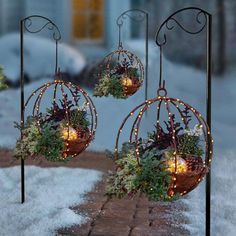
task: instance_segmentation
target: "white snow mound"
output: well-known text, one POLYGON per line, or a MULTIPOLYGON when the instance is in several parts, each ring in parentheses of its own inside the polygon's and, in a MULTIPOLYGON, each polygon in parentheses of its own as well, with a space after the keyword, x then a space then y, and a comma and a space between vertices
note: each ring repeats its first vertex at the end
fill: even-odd
POLYGON ((84 195, 94 187, 95 182, 99 180, 102 176, 101 172, 77 168, 73 169, 61 167, 59 168, 43 168, 31 166, 26 166, 26 202, 23 204, 20 203, 20 166, 5 168, 0 169, 0 225, 0 235, 36 236, 41 235, 55 235, 55 230, 75 224, 81 224, 86 221, 86 217, 76 213, 69 209, 70 206, 81 204, 84 200, 84 195))
MULTIPOLYGON (((55 68, 55 41, 45 38, 34 35, 25 34, 24 39, 24 50, 25 72, 29 77, 33 80, 46 76, 53 75, 55 68)), ((11 33, 4 36, 0 38, 0 64, 4 66, 4 73, 10 80, 15 81, 19 79, 20 73, 20 35, 17 33, 11 33)), ((62 71, 67 72, 73 75, 78 73, 84 68, 85 64, 85 60, 81 53, 80 53, 71 47, 63 43, 59 43, 58 47, 59 59, 59 65, 62 71)))

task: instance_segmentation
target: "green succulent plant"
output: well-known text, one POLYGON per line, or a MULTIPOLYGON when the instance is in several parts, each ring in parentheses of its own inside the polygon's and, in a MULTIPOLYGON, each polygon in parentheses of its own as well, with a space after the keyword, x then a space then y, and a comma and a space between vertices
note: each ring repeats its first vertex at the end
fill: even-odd
MULTIPOLYGON (((18 159, 22 158, 25 159, 29 157, 29 156, 33 156, 37 154, 37 147, 38 141, 41 137, 42 136, 38 127, 37 122, 33 117, 28 117, 24 128, 22 132, 23 136, 22 140, 20 137, 17 141, 16 146, 14 152, 14 157, 18 159)), ((15 122, 15 127, 19 129, 20 130, 22 129, 20 124, 16 123, 15 122)))
POLYGON ((99 83, 95 85, 94 96, 98 96, 99 97, 112 95, 116 98, 120 98, 125 99, 126 97, 124 94, 124 89, 121 82, 120 77, 120 75, 115 75, 117 74, 109 75, 111 76, 105 74, 100 78, 99 83))

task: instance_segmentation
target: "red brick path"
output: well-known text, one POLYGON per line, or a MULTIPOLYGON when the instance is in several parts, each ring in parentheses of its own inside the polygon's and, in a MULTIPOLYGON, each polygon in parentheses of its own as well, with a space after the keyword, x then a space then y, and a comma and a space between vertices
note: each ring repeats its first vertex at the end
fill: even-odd
MULTIPOLYGON (((62 163, 56 163, 48 162, 41 158, 36 160, 27 160, 25 165, 37 165, 43 167, 51 167, 62 166, 74 168, 93 168, 104 172, 104 179, 96 186, 95 190, 88 195, 88 200, 85 204, 71 208, 76 212, 87 215, 89 219, 85 224, 80 226, 76 225, 68 228, 59 229, 57 233, 58 236, 72 235, 85 236, 172 236, 181 236, 190 235, 188 231, 182 228, 180 224, 187 223, 186 219, 182 214, 182 212, 187 210, 186 207, 179 202, 169 203, 152 202, 147 200, 142 194, 132 199, 115 199, 117 198, 110 199, 104 195, 105 189, 105 181, 108 170, 114 170, 114 163, 102 153, 85 152, 78 158, 76 158, 66 164, 62 163)), ((12 159, 12 151, 0 151, 0 167, 8 167, 14 165, 18 165, 19 161, 12 159)))

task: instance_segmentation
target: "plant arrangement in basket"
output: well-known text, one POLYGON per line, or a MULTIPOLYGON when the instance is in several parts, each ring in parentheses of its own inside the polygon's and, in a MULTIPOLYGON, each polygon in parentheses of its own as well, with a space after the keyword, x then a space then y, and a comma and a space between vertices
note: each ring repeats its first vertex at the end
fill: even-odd
POLYGON ((8 87, 5 80, 6 80, 6 79, 3 73, 3 68, 4 67, 0 66, 0 91, 2 91, 8 88, 8 87))
POLYGON ((192 130, 186 127, 182 127, 180 123, 175 121, 174 114, 172 118, 174 120, 175 134, 174 134, 177 141, 177 146, 174 150, 172 138, 173 135, 170 121, 165 123, 167 132, 165 131, 158 125, 153 133, 148 133, 148 137, 147 140, 140 139, 138 143, 139 161, 137 160, 136 147, 135 143, 124 143, 121 151, 118 155, 118 159, 116 162, 117 168, 116 172, 111 174, 108 179, 107 189, 106 193, 111 196, 123 197, 127 195, 131 197, 138 192, 143 192, 148 196, 150 200, 159 201, 168 201, 177 199, 180 195, 184 195, 180 186, 178 186, 178 178, 186 179, 187 175, 194 175, 199 167, 202 171, 203 165, 202 156, 204 153, 203 149, 200 143, 200 138, 202 134, 202 129, 200 125, 196 125, 192 130), (172 187, 177 184, 176 188, 172 187), (177 148, 177 156, 175 154, 177 148))
MULTIPOLYGON (((55 102, 52 105, 44 114, 40 113, 37 117, 29 116, 22 131, 23 137, 17 140, 14 156, 17 158, 22 158, 35 157, 41 155, 50 161, 68 161, 74 156, 80 153, 85 147, 90 138, 89 128, 90 123, 87 118, 87 106, 85 103, 81 108, 78 104, 79 96, 77 93, 77 97, 73 98, 77 101, 75 105, 71 100, 67 100, 67 94, 65 99, 59 100, 59 104, 55 102)), ((15 122, 17 128, 21 130, 21 126, 15 122)))
POLYGON ((131 95, 135 93, 141 85, 139 72, 137 68, 133 66, 133 61, 131 57, 129 61, 125 58, 124 59, 111 69, 109 71, 105 70, 101 73, 98 84, 95 85, 94 96, 99 96, 99 97, 112 95, 113 97, 118 98, 124 99, 131 95))

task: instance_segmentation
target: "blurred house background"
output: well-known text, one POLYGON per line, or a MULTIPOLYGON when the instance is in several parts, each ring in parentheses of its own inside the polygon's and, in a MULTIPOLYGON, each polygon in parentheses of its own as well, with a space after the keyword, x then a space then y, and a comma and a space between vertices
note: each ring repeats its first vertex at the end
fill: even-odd
MULTIPOLYGON (((77 46, 89 57, 93 57, 102 53, 103 54, 106 49, 110 47, 114 47, 117 40, 117 29, 115 23, 116 18, 124 11, 130 8, 130 0, 121 1, 113 0, 70 0, 72 1, 64 0, 20 0, 16 1, 0 0, 0 33, 1 35, 19 30, 19 20, 27 16, 35 14, 45 16, 49 18, 56 23, 60 30, 62 35, 62 41, 77 46)), ((127 37, 129 33, 128 28, 124 28, 125 36, 127 37)))
MULTIPOLYGON (((154 39, 155 33, 159 24, 168 16, 175 11, 183 7, 194 6, 203 8, 213 14, 213 29, 214 37, 213 46, 214 72, 219 73, 224 73, 226 66, 230 67, 236 64, 236 46, 235 42, 236 38, 236 19, 235 15, 236 7, 236 2, 232 0, 215 0, 211 1, 197 0, 190 1, 182 0, 177 1, 169 0, 164 1, 158 0, 75 0, 20 0, 16 1, 0 0, 0 35, 19 30, 19 20, 27 15, 38 14, 46 16, 53 20, 59 27, 63 36, 63 41, 76 46, 89 58, 99 57, 117 44, 117 27, 115 23, 116 18, 124 11, 131 8, 139 8, 145 10, 150 13, 150 25, 149 30, 150 38, 154 39)), ((192 65, 203 69, 205 56, 204 33, 198 37, 193 37, 190 42, 183 31, 176 29, 175 32, 170 34, 168 48, 165 49, 165 55, 170 59, 176 62, 192 65), (193 44, 200 44, 198 47, 192 47, 193 44), (204 39, 199 41, 199 37, 204 39)), ((141 37, 144 34, 143 25, 136 24, 135 22, 131 22, 124 25, 122 36, 126 39, 141 37)), ((187 17, 183 19, 189 27, 196 27, 195 22, 187 17)))
MULTIPOLYGON (((209 1, 199 0, 194 0, 190 1, 182 0, 175 1, 169 0, 161 1, 163 0, 132 0, 130 4, 136 7, 144 9, 150 13, 150 34, 154 37, 156 29, 154 26, 159 25, 171 14, 175 11, 185 7, 193 6, 201 8, 207 11, 213 15, 212 19, 213 21, 213 70, 218 74, 224 73, 225 69, 235 66, 236 60, 236 14, 235 16, 236 8, 236 1, 230 0, 213 0, 209 1)), ((164 49, 167 57, 176 62, 187 64, 202 68, 204 66, 205 50, 204 40, 205 34, 202 34, 196 37, 188 37, 184 31, 175 27, 176 29, 174 33, 173 31, 168 36, 169 43, 167 48, 164 49)), ((182 22, 190 28, 196 27, 196 22, 190 17, 192 16, 181 18, 182 22)))

